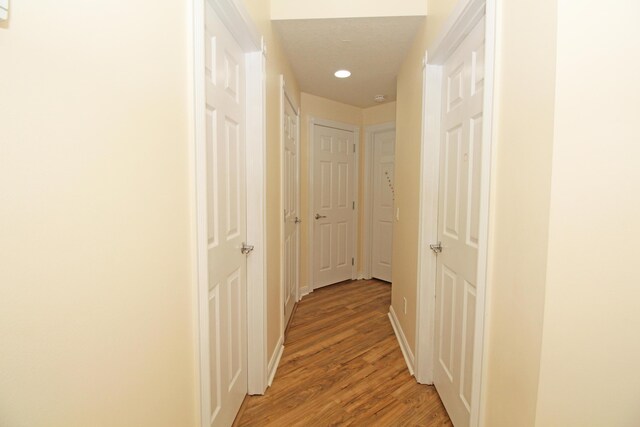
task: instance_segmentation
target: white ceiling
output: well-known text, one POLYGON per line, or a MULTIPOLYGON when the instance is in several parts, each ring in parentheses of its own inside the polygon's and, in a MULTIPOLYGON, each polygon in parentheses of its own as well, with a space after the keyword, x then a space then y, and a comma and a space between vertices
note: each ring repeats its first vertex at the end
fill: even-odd
POLYGON ((425 21, 424 17, 408 17, 356 18, 297 20, 287 20, 273 21, 275 27, 281 36, 284 48, 302 91, 359 107, 367 107, 375 105, 374 96, 380 94, 385 95, 388 102, 396 99, 396 78, 401 64, 421 24, 425 21), (339 69, 349 69, 352 73, 351 77, 344 79, 334 78, 334 72, 339 69))

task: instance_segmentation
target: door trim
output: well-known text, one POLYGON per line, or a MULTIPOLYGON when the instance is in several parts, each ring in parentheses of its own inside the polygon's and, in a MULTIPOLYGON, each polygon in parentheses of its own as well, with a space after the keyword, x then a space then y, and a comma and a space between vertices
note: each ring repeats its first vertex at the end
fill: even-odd
MULTIPOLYGON (((284 123, 285 103, 288 103, 296 113, 296 135, 298 147, 298 161, 296 165, 296 174, 298 178, 298 196, 296 209, 301 216, 300 182, 300 109, 288 92, 284 75, 280 74, 280 81, 280 149, 281 155, 280 159, 281 163, 280 172, 280 213, 284 213, 284 195, 285 191, 284 162, 284 123)), ((280 290, 280 309, 283 310, 284 304, 285 285, 284 278, 284 251, 285 229, 283 222, 281 229, 280 238, 280 290)), ((295 281, 296 285, 295 302, 299 302, 299 296, 300 292, 299 288, 300 264, 300 238, 301 230, 299 229, 297 235, 296 244, 296 248, 298 263, 296 267, 296 276, 295 281)), ((284 312, 280 317, 280 338, 284 343, 284 334, 286 326, 284 322, 284 312)))
POLYGON ((309 293, 315 291, 314 268, 314 220, 313 216, 314 206, 314 149, 314 133, 315 125, 323 126, 348 131, 354 133, 354 142, 356 146, 354 162, 356 168, 355 179, 353 184, 354 188, 355 209, 353 211, 354 230, 353 235, 353 246, 355 262, 351 270, 351 280, 357 279, 357 266, 358 262, 357 257, 358 248, 357 244, 359 236, 358 227, 358 219, 359 205, 358 201, 359 175, 359 159, 360 127, 357 125, 350 124, 319 118, 312 116, 309 119, 309 132, 308 163, 309 167, 308 178, 308 218, 305 219, 308 221, 309 249, 308 261, 309 271, 309 293))
POLYGON ((366 126, 364 130, 365 135, 364 142, 364 177, 363 188, 364 194, 363 207, 364 213, 362 231, 363 229, 362 244, 363 246, 362 251, 363 257, 361 265, 361 276, 365 279, 372 279, 372 241, 371 237, 373 232, 373 167, 374 141, 376 133, 385 132, 391 130, 396 130, 396 121, 376 125, 366 126))
POLYGON ((488 312, 487 305, 490 285, 487 281, 490 215, 491 162, 493 139, 494 80, 496 19, 496 0, 463 0, 456 6, 430 52, 426 52, 423 62, 423 113, 419 237, 418 291, 416 333, 416 377, 419 383, 432 384, 434 367, 435 317, 436 258, 428 246, 437 239, 437 224, 439 176, 439 151, 441 116, 442 76, 442 66, 480 20, 485 17, 485 80, 483 112, 486 119, 483 131, 482 163, 480 201, 478 263, 476 325, 474 346, 472 399, 475 404, 471 407, 470 426, 479 427, 483 405, 482 382, 485 375, 484 362, 487 349, 485 345, 485 327, 488 312))
POLYGON ((244 51, 246 59, 246 104, 245 132, 247 149, 253 154, 247 157, 247 239, 256 248, 247 260, 247 279, 248 394, 263 394, 267 387, 266 312, 265 280, 266 276, 265 184, 266 144, 265 115, 265 48, 263 39, 240 2, 234 0, 194 0, 190 3, 192 22, 192 37, 189 42, 191 48, 189 61, 192 89, 190 96, 189 116, 192 123, 189 139, 190 200, 192 224, 191 230, 193 259, 192 268, 194 280, 194 321, 197 326, 197 364, 198 388, 195 392, 199 399, 200 425, 208 427, 210 423, 209 404, 209 355, 208 320, 205 315, 208 302, 206 187, 206 144, 204 52, 205 1, 209 3, 244 51))

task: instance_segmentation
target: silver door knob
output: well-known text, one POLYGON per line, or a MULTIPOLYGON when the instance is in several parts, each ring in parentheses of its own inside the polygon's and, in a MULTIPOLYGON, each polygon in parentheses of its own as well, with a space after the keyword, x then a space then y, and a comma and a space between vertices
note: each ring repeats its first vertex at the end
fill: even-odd
POLYGON ((254 246, 252 245, 248 245, 247 243, 243 242, 241 248, 241 253, 245 255, 247 255, 254 250, 254 246))
POLYGON ((302 222, 301 219, 296 216, 294 220, 294 224, 295 223, 297 224, 302 222))
POLYGON ((317 220, 322 218, 326 218, 328 216, 317 214, 319 213, 316 213, 315 218, 317 220))
POLYGON ((441 242, 436 243, 438 244, 434 244, 430 245, 430 249, 435 253, 437 254, 442 252, 443 248, 441 242))

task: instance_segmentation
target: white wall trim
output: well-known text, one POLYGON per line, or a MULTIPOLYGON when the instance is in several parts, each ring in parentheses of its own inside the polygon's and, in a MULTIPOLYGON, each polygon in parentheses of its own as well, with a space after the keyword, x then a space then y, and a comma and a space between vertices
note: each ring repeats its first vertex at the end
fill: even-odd
POLYGON ((390 306, 388 316, 397 339, 409 371, 411 375, 414 375, 414 365, 415 361, 414 356, 409 346, 402 328, 393 308, 393 306, 390 306))
MULTIPOLYGON (((280 170, 280 213, 284 216, 284 201, 285 187, 284 164, 284 137, 285 139, 284 129, 285 103, 289 103, 296 115, 296 132, 298 155, 298 161, 296 167, 296 172, 298 183, 297 211, 300 216, 300 135, 299 131, 300 115, 300 110, 293 99, 288 92, 284 75, 280 74, 280 152, 281 154, 280 159, 281 163, 280 170)), ((285 328, 284 309, 285 285, 284 277, 285 271, 285 256, 284 252, 285 242, 285 225, 283 217, 281 217, 280 248, 280 329, 281 337, 284 337, 285 328)), ((299 229, 297 234, 296 247, 298 264, 296 267, 295 287, 296 289, 295 302, 297 302, 299 293, 300 251, 300 238, 301 230, 299 229)))
POLYGON ((439 175, 439 144, 430 144, 426 141, 440 141, 440 130, 441 80, 442 72, 441 67, 427 65, 427 56, 425 52, 425 66, 423 76, 423 108, 422 153, 420 177, 420 198, 418 264, 417 320, 416 339, 416 379, 422 384, 433 384, 433 361, 435 310, 435 284, 428 285, 430 275, 435 275, 436 267, 436 257, 428 247, 429 243, 437 241, 437 222, 439 175))
POLYGON ((354 130, 354 139, 355 149, 354 164, 355 168, 354 191, 354 198, 355 208, 353 211, 354 230, 353 237, 353 257, 355 261, 351 273, 351 280, 357 280, 357 268, 359 264, 358 253, 358 242, 360 237, 359 224, 359 213, 360 209, 359 202, 359 168, 360 160, 359 162, 360 152, 360 126, 356 126, 354 130))
POLYGON ((351 280, 357 279, 357 244, 359 236, 358 225, 358 214, 359 210, 358 197, 358 174, 357 170, 359 163, 359 156, 360 126, 352 124, 345 123, 319 118, 312 116, 309 119, 309 132, 308 163, 309 167, 308 176, 308 218, 302 219, 308 221, 308 243, 309 249, 308 262, 309 288, 311 293, 315 289, 314 264, 314 176, 314 133, 315 125, 323 126, 353 132, 356 149, 354 160, 356 168, 354 184, 354 192, 355 208, 353 212, 354 230, 352 239, 353 241, 353 256, 356 261, 352 267, 351 272, 351 280))
POLYGON ((489 285, 487 279, 491 173, 491 153, 493 142, 493 125, 495 62, 496 0, 461 0, 453 11, 431 50, 424 61, 422 156, 421 168, 420 235, 418 277, 418 286, 416 338, 416 377, 420 383, 433 383, 434 350, 435 341, 434 320, 436 275, 436 260, 428 245, 437 239, 437 207, 441 105, 442 79, 442 65, 481 19, 485 17, 485 80, 483 113, 487 124, 483 129, 482 166, 480 201, 480 230, 478 254, 477 298, 473 381, 470 426, 475 427, 481 426, 480 417, 483 406, 482 381, 484 375, 483 358, 487 350, 484 344, 485 322, 488 314, 486 293, 489 285))
POLYGON ((195 220, 196 224, 195 237, 195 251, 197 262, 197 289, 198 329, 199 383, 200 387, 199 391, 200 425, 204 427, 210 418, 210 379, 209 338, 206 317, 208 313, 208 287, 207 246, 206 237, 207 223, 206 212, 202 205, 206 200, 206 189, 201 184, 206 181, 206 126, 204 108, 206 100, 205 93, 204 60, 204 31, 205 21, 204 0, 193 0, 193 77, 194 81, 193 92, 193 103, 194 116, 193 120, 194 170, 192 171, 195 196, 195 220))
POLYGON ((247 259, 248 345, 248 394, 263 394, 266 389, 267 320, 266 273, 267 266, 266 257, 266 156, 265 95, 265 59, 260 50, 247 55, 246 65, 248 72, 254 75, 247 88, 248 96, 246 119, 249 125, 247 131, 247 151, 251 153, 247 158, 247 208, 247 239, 255 248, 253 252, 247 259))
POLYGON ((205 1, 209 3, 225 25, 234 36, 246 55, 247 86, 246 91, 247 102, 246 119, 247 150, 253 154, 247 158, 247 240, 256 247, 247 261, 247 291, 248 368, 248 393, 261 395, 267 388, 266 313, 265 279, 266 275, 265 185, 266 145, 265 112, 265 68, 262 38, 240 2, 235 0, 192 0, 193 36, 193 59, 192 63, 193 81, 193 167, 191 171, 195 197, 193 220, 196 224, 193 249, 197 260, 197 280, 199 387, 201 426, 210 425, 208 309, 207 232, 206 203, 206 159, 204 49, 205 1))
POLYGON ((310 287, 311 286, 301 286, 299 290, 299 294, 298 301, 300 301, 303 297, 307 295, 311 292, 310 287))
POLYGON ((279 310, 279 329, 280 333, 279 340, 283 341, 285 327, 284 324, 284 296, 285 292, 284 267, 285 261, 284 256, 285 224, 283 215, 284 211, 284 187, 285 183, 284 170, 284 116, 286 99, 284 75, 280 74, 279 78, 280 82, 280 91, 279 138, 280 168, 279 172, 280 178, 280 201, 279 205, 280 237, 279 241, 280 261, 279 271, 280 281, 279 310))
POLYGON ((483 108, 483 114, 487 124, 483 129, 483 140, 482 163, 485 168, 485 173, 482 179, 480 191, 479 241, 478 264, 478 273, 477 302, 483 307, 476 315, 476 326, 474 348, 477 350, 473 360, 474 382, 472 389, 472 400, 478 403, 471 407, 471 425, 475 427, 481 426, 484 415, 485 402, 482 390, 486 375, 485 366, 489 347, 485 345, 486 341, 486 328, 491 310, 489 294, 491 290, 491 284, 488 279, 489 262, 491 214, 491 189, 494 179, 492 175, 493 163, 493 148, 496 143, 494 133, 496 125, 494 118, 496 105, 495 101, 496 35, 497 30, 496 23, 496 0, 486 0, 485 17, 485 93, 483 108))
POLYGON ((434 65, 442 65, 460 45, 475 26, 485 15, 486 5, 487 0, 460 0, 454 8, 435 41, 429 55, 428 62, 434 65))
POLYGON ((296 304, 302 298, 300 284, 301 286, 301 264, 302 266, 301 257, 301 238, 303 225, 302 220, 301 201, 302 197, 301 174, 302 151, 301 136, 301 110, 299 106, 296 110, 296 118, 298 150, 298 185, 299 183, 298 193, 297 210, 300 217, 300 221, 297 240, 298 266, 296 270, 296 304))
MULTIPOLYGON (((218 16, 228 29, 240 46, 245 52, 260 51, 264 51, 263 38, 244 6, 242 0, 203 0, 210 4, 218 16)), ((204 2, 200 0, 198 2, 203 6, 204 2)))
POLYGON ((196 153, 196 135, 197 131, 196 102, 202 100, 196 96, 198 85, 203 83, 195 73, 196 67, 204 67, 204 64, 197 62, 205 59, 196 55, 197 50, 204 45, 204 36, 199 40, 198 35, 204 31, 204 15, 195 13, 195 7, 199 2, 195 0, 188 3, 188 11, 190 35, 188 39, 188 63, 189 85, 193 88, 189 92, 188 108, 190 125, 189 129, 188 154, 190 218, 190 252, 196 256, 191 256, 192 289, 193 323, 194 327, 193 338, 196 345, 194 369, 195 386, 194 395, 200 410, 200 417, 203 412, 200 403, 203 398, 202 393, 203 387, 201 379, 201 365, 202 359, 200 349, 200 336, 201 332, 200 323, 200 279, 199 248, 201 243, 199 239, 198 231, 202 225, 198 216, 198 173, 196 153), (197 28, 202 28, 199 34, 197 28))
POLYGON ((283 343, 284 339, 281 336, 275 349, 269 361, 268 368, 268 386, 271 386, 273 382, 275 376, 282 356, 284 351, 284 347, 283 343))
POLYGON ((364 130, 365 134, 364 143, 364 156, 365 156, 363 189, 364 193, 363 206, 364 211, 362 244, 363 252, 363 258, 360 263, 361 269, 358 279, 371 279, 372 275, 372 241, 371 237, 373 233, 373 168, 374 140, 376 133, 383 132, 396 129, 396 123, 394 121, 381 124, 366 126, 364 130))

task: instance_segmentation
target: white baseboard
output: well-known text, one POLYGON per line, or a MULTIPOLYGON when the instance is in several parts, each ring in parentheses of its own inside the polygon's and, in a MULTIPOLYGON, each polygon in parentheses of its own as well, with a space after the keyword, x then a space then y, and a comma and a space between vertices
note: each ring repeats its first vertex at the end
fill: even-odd
POLYGON ((268 386, 271 386, 274 378, 284 350, 283 337, 281 337, 271 358, 268 365, 268 386))
POLYGON ((311 291, 309 287, 310 286, 304 286, 299 289, 299 294, 300 300, 305 296, 309 294, 311 291))
POLYGON ((409 371, 411 375, 414 375, 414 356, 410 349, 404 333, 393 308, 391 305, 390 307, 388 315, 393 329, 400 346, 403 355, 409 371))

